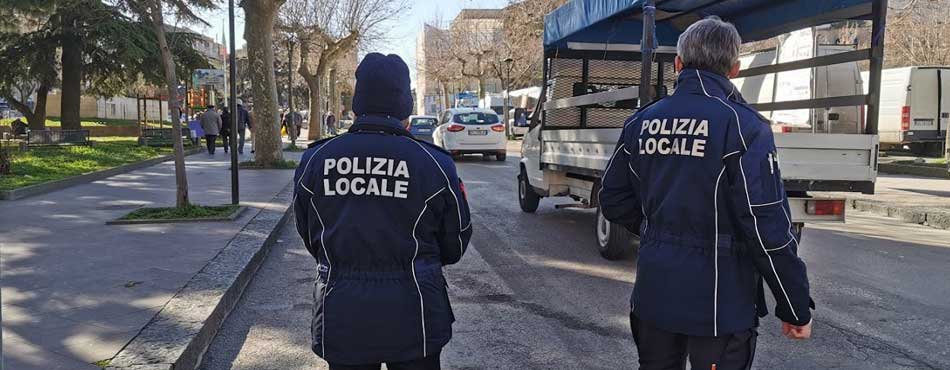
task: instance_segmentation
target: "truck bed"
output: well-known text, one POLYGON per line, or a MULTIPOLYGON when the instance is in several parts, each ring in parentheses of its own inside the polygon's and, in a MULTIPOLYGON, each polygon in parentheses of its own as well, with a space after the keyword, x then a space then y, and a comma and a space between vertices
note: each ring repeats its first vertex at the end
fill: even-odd
MULTIPOLYGON (((784 133, 775 135, 778 152, 780 168, 789 190, 830 190, 863 191, 861 184, 872 184, 877 174, 877 135, 805 133, 784 133)), ((600 175, 613 154, 622 129, 562 129, 542 131, 542 147, 541 162, 546 167, 575 173, 600 175)))

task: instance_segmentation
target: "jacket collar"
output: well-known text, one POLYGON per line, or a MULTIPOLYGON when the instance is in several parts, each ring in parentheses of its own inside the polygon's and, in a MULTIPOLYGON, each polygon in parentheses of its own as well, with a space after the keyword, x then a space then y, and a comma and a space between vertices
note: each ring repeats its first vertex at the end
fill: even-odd
POLYGON ((725 77, 715 73, 696 69, 688 68, 682 70, 678 76, 676 88, 674 95, 682 93, 705 95, 712 97, 718 97, 722 99, 741 99, 735 86, 725 77))
POLYGON ((405 128, 402 121, 390 116, 382 115, 361 115, 356 117, 355 122, 348 131, 349 133, 362 132, 380 132, 394 135, 407 136, 411 136, 405 128))

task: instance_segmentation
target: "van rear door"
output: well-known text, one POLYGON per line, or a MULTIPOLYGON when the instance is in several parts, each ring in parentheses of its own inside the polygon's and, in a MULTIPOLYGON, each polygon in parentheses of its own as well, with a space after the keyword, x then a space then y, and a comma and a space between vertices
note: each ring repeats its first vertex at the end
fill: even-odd
POLYGON ((940 83, 939 96, 940 101, 939 108, 939 116, 937 129, 941 132, 938 137, 944 138, 950 124, 950 69, 937 69, 940 83))
POLYGON ((905 140, 912 141, 923 140, 934 137, 938 119, 938 69, 918 68, 912 73, 911 80, 911 96, 909 129, 905 140))

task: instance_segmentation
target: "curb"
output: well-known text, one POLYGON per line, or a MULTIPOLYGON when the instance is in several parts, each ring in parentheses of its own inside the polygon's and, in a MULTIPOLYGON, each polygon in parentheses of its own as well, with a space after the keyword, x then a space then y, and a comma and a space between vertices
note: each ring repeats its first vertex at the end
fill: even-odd
POLYGON ((291 204, 293 185, 289 184, 271 200, 281 206, 277 209, 269 208, 261 209, 227 245, 196 274, 162 309, 111 361, 108 370, 192 370, 197 369, 221 326, 240 299, 244 291, 276 242, 280 231, 294 212, 291 204))
MULTIPOLYGON (((8 190, 0 191, 0 200, 16 200, 24 198, 48 193, 60 190, 77 185, 91 182, 140 169, 174 159, 174 154, 171 154, 138 162, 62 179, 24 187, 13 190, 8 190)), ((188 156, 202 152, 202 148, 195 148, 190 150, 186 150, 184 155, 188 156)))
POLYGON ((878 168, 879 172, 893 174, 899 174, 912 175, 937 178, 950 178, 950 169, 943 167, 920 166, 892 163, 879 163, 878 168))
POLYGON ((125 220, 120 218, 106 222, 105 225, 119 225, 142 224, 182 223, 213 222, 227 222, 236 220, 249 207, 241 206, 227 216, 223 217, 195 218, 185 219, 145 219, 125 220))
POLYGON ((903 223, 912 223, 919 224, 939 229, 950 229, 950 208, 919 207, 907 206, 898 206, 877 201, 857 199, 847 199, 847 204, 848 208, 871 213, 883 216, 900 219, 903 223))

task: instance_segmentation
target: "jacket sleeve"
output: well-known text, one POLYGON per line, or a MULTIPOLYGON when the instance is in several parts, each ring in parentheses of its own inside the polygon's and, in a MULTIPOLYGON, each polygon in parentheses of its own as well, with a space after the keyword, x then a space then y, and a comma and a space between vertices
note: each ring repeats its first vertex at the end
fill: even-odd
POLYGON ((319 239, 315 242, 313 237, 319 238, 319 233, 322 231, 319 216, 313 213, 313 186, 307 183, 309 165, 314 153, 310 152, 304 154, 294 176, 294 192, 293 203, 296 228, 310 254, 316 258, 320 252, 319 247, 319 239))
POLYGON ((601 182, 601 188, 598 194, 599 204, 602 213, 606 219, 616 224, 621 225, 633 233, 639 235, 639 229, 643 216, 640 193, 640 183, 639 174, 635 171, 633 163, 638 147, 634 141, 632 146, 628 146, 626 137, 627 129, 625 129, 605 170, 601 182))
POLYGON ((472 225, 464 185, 456 172, 454 164, 450 164, 445 170, 449 183, 446 190, 442 192, 442 198, 444 202, 442 221, 438 235, 441 261, 442 265, 450 265, 458 262, 467 249, 468 244, 472 235, 472 225))
POLYGON ((776 148, 771 130, 764 125, 743 137, 738 132, 735 150, 725 155, 724 162, 733 214, 738 222, 737 231, 746 242, 747 251, 751 254, 756 268, 771 290, 777 305, 775 313, 782 321, 795 325, 804 325, 810 322, 813 305, 810 298, 809 285, 805 264, 797 255, 798 242, 793 233, 788 204, 779 169, 776 148))

